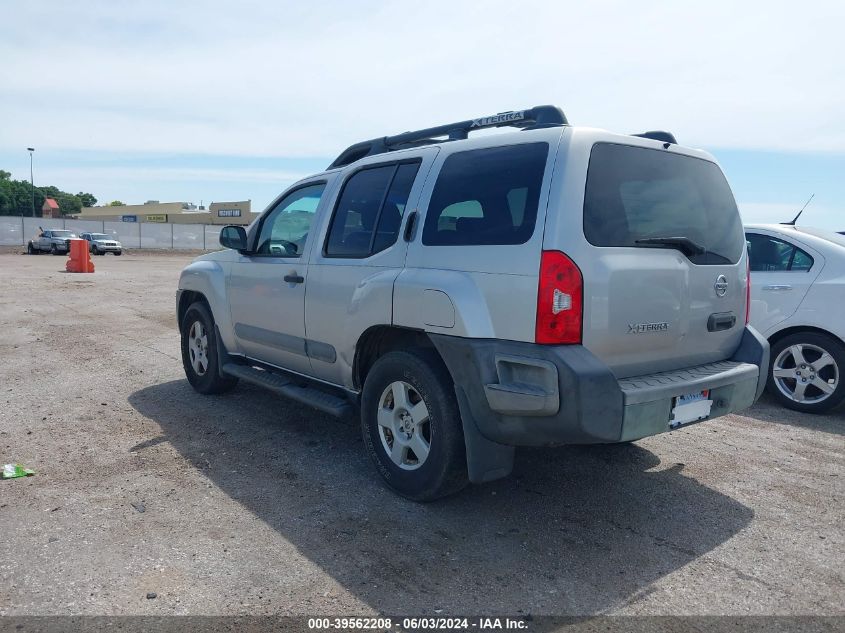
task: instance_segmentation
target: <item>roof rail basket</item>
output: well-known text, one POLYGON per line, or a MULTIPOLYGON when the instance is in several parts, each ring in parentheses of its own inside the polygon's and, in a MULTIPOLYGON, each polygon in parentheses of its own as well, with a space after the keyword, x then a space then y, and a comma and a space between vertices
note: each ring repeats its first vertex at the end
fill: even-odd
POLYGON ((357 143, 344 150, 330 165, 329 169, 348 165, 364 157, 392 151, 447 141, 467 139, 470 132, 493 127, 512 127, 524 129, 531 129, 567 125, 568 121, 560 108, 552 105, 544 105, 525 110, 504 112, 491 116, 483 117, 370 140, 357 143))

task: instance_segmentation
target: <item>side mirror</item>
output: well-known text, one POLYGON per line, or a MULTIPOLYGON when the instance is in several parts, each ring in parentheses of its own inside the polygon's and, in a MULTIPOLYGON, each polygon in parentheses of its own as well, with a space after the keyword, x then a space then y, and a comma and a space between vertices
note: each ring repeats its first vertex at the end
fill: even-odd
POLYGON ((243 226, 230 225, 222 228, 219 237, 219 242, 223 247, 239 251, 243 251, 247 250, 247 235, 243 226))

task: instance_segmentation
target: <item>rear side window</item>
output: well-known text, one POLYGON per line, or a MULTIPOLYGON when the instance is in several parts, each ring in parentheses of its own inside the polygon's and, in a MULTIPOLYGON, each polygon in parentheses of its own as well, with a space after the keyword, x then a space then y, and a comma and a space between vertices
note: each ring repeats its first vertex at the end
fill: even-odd
POLYGON ((327 256, 350 258, 364 258, 384 250, 396 242, 406 204, 420 164, 417 160, 411 163, 381 165, 364 169, 352 175, 345 184, 334 213, 326 244, 325 252, 327 256))
POLYGON ((718 166, 708 161, 660 150, 597 142, 592 149, 586 184, 584 210, 584 235, 592 245, 606 247, 626 247, 647 246, 636 241, 652 238, 686 237, 704 248, 705 253, 690 255, 689 259, 696 264, 736 264, 742 255, 743 243, 742 225, 735 201, 725 178, 718 166))
POLYGON ((549 149, 548 143, 532 143, 473 150, 453 154, 445 160, 435 185, 423 228, 422 241, 424 245, 504 245, 525 243, 534 233, 541 186, 549 149))
POLYGON ((806 272, 810 270, 814 262, 813 258, 806 252, 785 241, 769 236, 753 233, 747 233, 746 237, 749 255, 750 270, 754 272, 779 272, 783 271, 806 272))

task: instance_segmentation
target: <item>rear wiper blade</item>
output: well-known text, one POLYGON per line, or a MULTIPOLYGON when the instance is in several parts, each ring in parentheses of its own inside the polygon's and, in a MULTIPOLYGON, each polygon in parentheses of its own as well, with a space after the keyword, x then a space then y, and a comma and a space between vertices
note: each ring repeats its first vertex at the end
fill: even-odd
POLYGON ((688 256, 705 254, 706 250, 704 247, 689 238, 681 236, 675 236, 673 237, 659 237, 636 239, 635 243, 639 245, 663 245, 676 248, 688 256))

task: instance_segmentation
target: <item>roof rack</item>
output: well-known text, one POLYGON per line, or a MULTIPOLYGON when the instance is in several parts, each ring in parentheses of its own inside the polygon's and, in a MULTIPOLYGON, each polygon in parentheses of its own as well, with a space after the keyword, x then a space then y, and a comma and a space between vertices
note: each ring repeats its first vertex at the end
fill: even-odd
POLYGON ((663 142, 666 143, 677 144, 676 138, 672 133, 664 131, 649 131, 631 135, 635 137, 640 137, 663 142))
POLYGON ((501 127, 512 127, 528 129, 567 125, 568 121, 560 108, 550 105, 544 105, 525 110, 504 112, 492 116, 482 117, 405 133, 360 142, 350 146, 334 160, 329 169, 345 166, 365 157, 397 150, 448 141, 467 139, 469 133, 486 128, 501 127))

